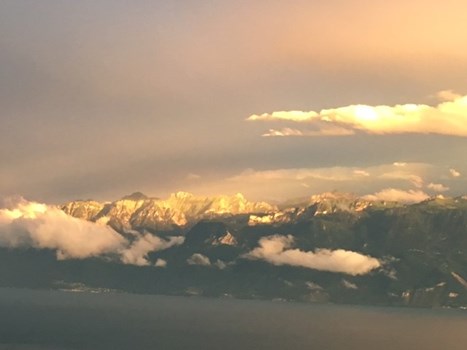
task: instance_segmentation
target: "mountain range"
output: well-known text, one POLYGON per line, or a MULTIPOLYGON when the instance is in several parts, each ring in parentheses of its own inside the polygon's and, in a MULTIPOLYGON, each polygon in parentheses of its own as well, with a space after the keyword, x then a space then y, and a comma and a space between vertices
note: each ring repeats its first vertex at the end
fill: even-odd
POLYGON ((199 197, 183 192, 172 194, 168 199, 150 198, 138 192, 112 202, 102 203, 90 200, 71 201, 59 207, 67 215, 111 228, 130 241, 143 252, 144 259, 127 256, 119 262, 110 256, 85 259, 69 259, 57 260, 50 250, 25 249, 21 250, 0 249, 0 256, 6 263, 0 267, 1 285, 55 288, 69 290, 113 290, 130 292, 315 302, 324 302, 426 307, 467 308, 467 197, 434 197, 416 204, 365 200, 353 194, 331 192, 276 204, 248 201, 243 195, 199 197), (156 238, 163 242, 171 242, 158 249, 144 248, 143 242, 156 238), (5 266, 14 266, 13 271, 5 266))

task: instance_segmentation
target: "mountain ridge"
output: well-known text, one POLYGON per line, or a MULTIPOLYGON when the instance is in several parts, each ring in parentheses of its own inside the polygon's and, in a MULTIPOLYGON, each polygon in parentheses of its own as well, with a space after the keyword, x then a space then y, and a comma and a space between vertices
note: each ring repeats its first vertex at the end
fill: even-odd
POLYGON ((327 192, 285 201, 276 205, 262 201, 256 202, 249 201, 240 193, 233 195, 203 196, 196 196, 191 193, 180 191, 172 194, 166 199, 154 197, 149 197, 140 192, 136 192, 111 202, 99 202, 92 200, 79 200, 67 202, 59 207, 69 215, 90 221, 105 221, 116 230, 145 229, 156 231, 161 230, 169 231, 174 229, 188 227, 202 220, 250 213, 249 220, 250 225, 255 225, 290 222, 312 216, 325 215, 341 212, 345 212, 357 215, 368 210, 406 207, 412 205, 430 206, 434 205, 455 207, 463 202, 467 208, 467 196, 452 197, 434 196, 420 202, 408 204, 395 201, 371 200, 351 193, 327 192))
POLYGON ((310 302, 329 302, 424 307, 467 307, 467 198, 436 196, 414 204, 365 200, 352 194, 326 193, 276 206, 261 202, 250 202, 243 195, 200 197, 184 192, 178 192, 164 199, 150 198, 141 194, 126 196, 113 202, 76 201, 63 204, 60 219, 66 214, 89 221, 98 228, 110 226, 117 232, 105 231, 125 243, 124 250, 85 259, 55 259, 51 249, 27 250, 0 248, 0 257, 16 268, 12 271, 0 268, 0 284, 15 286, 36 283, 54 288, 58 281, 71 284, 80 283, 91 288, 113 289, 134 292, 178 295, 229 296, 252 299, 275 299, 310 302))

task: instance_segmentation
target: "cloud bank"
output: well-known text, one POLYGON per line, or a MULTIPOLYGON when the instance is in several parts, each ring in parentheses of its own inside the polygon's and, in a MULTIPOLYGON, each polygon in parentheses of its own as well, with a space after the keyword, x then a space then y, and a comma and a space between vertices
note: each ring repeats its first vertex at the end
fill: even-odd
POLYGON ((261 170, 247 169, 240 173, 226 180, 241 183, 248 181, 287 180, 295 180, 300 181, 309 179, 340 182, 358 180, 368 180, 370 177, 372 182, 377 180, 385 182, 391 180, 405 182, 409 183, 418 188, 423 187, 424 181, 422 176, 429 172, 436 170, 432 165, 424 163, 396 163, 392 164, 382 164, 374 166, 364 167, 348 167, 340 166, 316 168, 292 168, 265 170, 261 170))
POLYGON ((275 265, 285 265, 298 266, 317 270, 343 273, 351 275, 364 275, 381 266, 380 262, 376 259, 372 257, 363 255, 352 251, 348 251, 340 249, 336 250, 322 249, 307 252, 299 249, 291 249, 295 239, 290 235, 286 236, 275 235, 261 238, 258 247, 242 257, 249 259, 263 260, 275 265))
POLYGON ((31 247, 39 249, 51 249, 56 251, 58 260, 71 258, 82 259, 101 255, 116 252, 124 248, 126 244, 126 240, 109 226, 101 225, 71 217, 64 213, 60 209, 33 202, 20 201, 13 209, 0 209, 0 246, 13 248, 24 247, 31 247))
POLYGON ((417 203, 425 200, 429 198, 429 195, 424 192, 420 190, 411 190, 405 191, 400 189, 388 188, 380 191, 374 194, 363 196, 362 198, 366 200, 373 201, 395 201, 405 203, 417 203))
POLYGON ((5 201, 9 207, 0 209, 0 247, 15 248, 29 248, 54 250, 58 259, 82 259, 103 256, 113 256, 120 261, 126 264, 132 264, 141 266, 150 264, 147 258, 149 252, 166 249, 174 245, 183 243, 183 237, 172 237, 167 241, 150 234, 142 234, 138 236, 131 242, 110 227, 104 224, 91 222, 76 218, 68 215, 56 207, 19 199, 13 201, 5 201))
POLYGON ((266 169, 246 169, 239 173, 227 178, 225 182, 232 188, 240 188, 250 196, 256 193, 259 199, 263 193, 267 193, 270 201, 286 201, 292 198, 332 191, 353 193, 358 196, 369 196, 365 199, 376 200, 395 200, 408 203, 422 201, 435 193, 445 193, 450 196, 457 194, 461 191, 464 180, 458 170, 450 167, 421 162, 408 162, 397 161, 367 166, 345 166, 266 169))
POLYGON ((286 129, 278 130, 272 129, 262 136, 308 136, 351 135, 357 131, 372 134, 400 134, 404 133, 435 134, 458 136, 467 136, 467 96, 460 96, 453 93, 442 93, 444 99, 449 98, 453 100, 442 102, 435 106, 420 104, 407 104, 391 106, 383 105, 376 106, 362 105, 353 105, 342 107, 322 110, 318 112, 312 111, 307 112, 299 111, 278 111, 258 115, 254 114, 247 118, 248 121, 285 121, 310 124, 318 129, 312 132, 304 132, 297 129, 286 129))

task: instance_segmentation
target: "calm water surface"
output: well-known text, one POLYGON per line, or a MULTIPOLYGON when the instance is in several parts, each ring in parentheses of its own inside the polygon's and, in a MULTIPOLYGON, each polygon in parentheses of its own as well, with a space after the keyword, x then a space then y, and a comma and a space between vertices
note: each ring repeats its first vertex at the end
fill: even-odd
POLYGON ((0 288, 0 349, 187 349, 191 350, 212 349, 273 349, 383 350, 404 349, 429 350, 467 350, 467 312, 451 310, 423 310, 281 303, 254 301, 226 300, 121 294, 96 294, 49 291, 37 291, 0 288))

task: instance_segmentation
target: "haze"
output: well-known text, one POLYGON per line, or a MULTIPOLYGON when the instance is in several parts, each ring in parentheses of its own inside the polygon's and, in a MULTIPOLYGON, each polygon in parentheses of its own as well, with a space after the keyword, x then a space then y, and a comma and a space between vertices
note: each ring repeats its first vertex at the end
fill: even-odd
POLYGON ((0 196, 20 195, 36 201, 57 203, 76 198, 114 199, 137 190, 160 197, 181 189, 201 195, 242 192, 250 199, 277 200, 331 190, 350 191, 365 195, 414 200, 437 194, 463 195, 467 166, 463 160, 467 145, 465 129, 467 82, 467 49, 466 2, 458 0, 436 1, 293 1, 119 1, 44 1, 6 0, 0 2, 0 196), (320 116, 317 124, 306 118, 313 112, 320 116), (409 112, 396 106, 410 104, 409 112), (401 124, 390 126, 395 117, 401 124), (347 106, 364 106, 356 110, 347 106))

